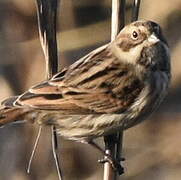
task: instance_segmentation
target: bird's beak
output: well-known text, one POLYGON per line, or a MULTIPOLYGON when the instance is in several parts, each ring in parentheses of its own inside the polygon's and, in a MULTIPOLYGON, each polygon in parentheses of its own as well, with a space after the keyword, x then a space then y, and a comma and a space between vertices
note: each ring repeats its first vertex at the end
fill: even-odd
POLYGON ((148 41, 149 42, 153 44, 158 43, 156 42, 160 41, 155 34, 156 33, 153 33, 149 36, 148 41))

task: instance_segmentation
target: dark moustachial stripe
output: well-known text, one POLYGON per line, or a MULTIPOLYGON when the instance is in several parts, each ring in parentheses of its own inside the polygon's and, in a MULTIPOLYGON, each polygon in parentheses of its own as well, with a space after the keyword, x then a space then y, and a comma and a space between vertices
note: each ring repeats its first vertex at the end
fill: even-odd
POLYGON ((145 68, 149 68, 151 66, 152 60, 151 62, 152 56, 152 51, 151 53, 150 48, 146 48, 148 47, 144 48, 143 47, 141 54, 141 58, 138 59, 137 63, 145 67, 145 68))
POLYGON ((169 71, 170 67, 168 62, 168 58, 165 54, 165 49, 162 44, 158 43, 155 44, 148 48, 143 48, 140 59, 138 59, 137 63, 145 67, 145 68, 149 68, 153 71, 158 71, 156 70, 165 71, 169 71))

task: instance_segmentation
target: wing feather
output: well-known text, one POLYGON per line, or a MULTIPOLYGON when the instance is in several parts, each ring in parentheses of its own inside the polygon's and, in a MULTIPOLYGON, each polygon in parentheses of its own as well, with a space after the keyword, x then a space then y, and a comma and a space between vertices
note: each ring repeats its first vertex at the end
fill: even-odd
POLYGON ((28 106, 39 109, 52 110, 56 110, 63 114, 70 114, 111 113, 121 113, 127 110, 135 100, 143 89, 144 85, 140 79, 135 75, 134 70, 135 68, 130 65, 121 63, 121 61, 114 56, 108 49, 108 44, 92 52, 72 65, 67 69, 61 71, 48 81, 43 82, 33 87, 22 95, 17 98, 6 100, 4 103, 5 105, 12 104, 19 106, 28 106))
POLYGON ((19 96, 11 96, 13 97, 9 97, 9 98, 4 100, 4 101, 1 102, 1 105, 8 107, 10 107, 14 106, 14 102, 16 101, 19 96))

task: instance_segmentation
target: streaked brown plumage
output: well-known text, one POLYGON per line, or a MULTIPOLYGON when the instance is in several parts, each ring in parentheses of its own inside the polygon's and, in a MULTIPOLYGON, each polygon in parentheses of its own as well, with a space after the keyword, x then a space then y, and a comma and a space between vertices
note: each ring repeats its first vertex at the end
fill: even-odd
POLYGON ((62 70, 51 79, 41 83, 33 87, 23 94, 19 96, 10 98, 3 102, 4 107, 1 110, 0 125, 4 125, 10 122, 25 120, 47 125, 56 125, 60 135, 70 139, 86 142, 91 142, 95 137, 106 135, 116 131, 120 131, 133 126, 140 122, 156 109, 166 95, 170 79, 170 62, 168 46, 159 26, 155 23, 150 21, 136 21, 123 29, 117 37, 116 40, 93 51, 66 69, 62 70))

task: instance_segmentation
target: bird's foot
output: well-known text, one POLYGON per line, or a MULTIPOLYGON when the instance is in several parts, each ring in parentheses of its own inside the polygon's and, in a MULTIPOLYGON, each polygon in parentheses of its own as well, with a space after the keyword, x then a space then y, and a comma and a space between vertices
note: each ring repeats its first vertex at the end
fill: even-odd
POLYGON ((124 172, 124 168, 122 167, 120 162, 126 160, 123 158, 121 158, 117 160, 113 159, 110 155, 106 155, 103 159, 98 160, 99 163, 106 163, 106 162, 110 163, 113 169, 113 170, 117 171, 119 175, 122 175, 124 172))

